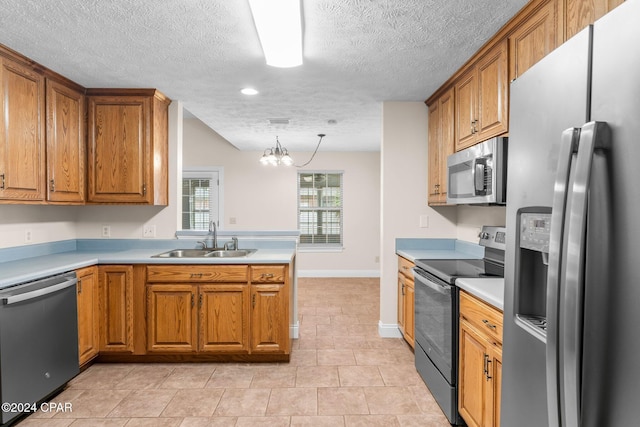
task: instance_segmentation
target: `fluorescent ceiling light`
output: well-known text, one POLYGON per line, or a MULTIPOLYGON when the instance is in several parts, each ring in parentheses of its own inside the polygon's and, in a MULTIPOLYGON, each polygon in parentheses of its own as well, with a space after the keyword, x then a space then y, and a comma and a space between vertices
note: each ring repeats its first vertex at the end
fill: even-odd
POLYGON ((248 87, 246 88, 241 89, 241 93, 245 95, 256 95, 259 93, 256 89, 248 87))
POLYGON ((255 25, 261 42, 267 65, 286 68, 302 65, 302 34, 300 0, 249 0, 255 25))

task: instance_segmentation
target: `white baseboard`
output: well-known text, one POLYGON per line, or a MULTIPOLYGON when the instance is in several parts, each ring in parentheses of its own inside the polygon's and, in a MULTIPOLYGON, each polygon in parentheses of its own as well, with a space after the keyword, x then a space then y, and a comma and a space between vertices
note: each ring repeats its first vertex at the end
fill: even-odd
POLYGON ((325 277, 329 278, 334 277, 354 277, 358 278, 375 277, 380 277, 380 270, 298 270, 297 275, 299 277, 325 277))
POLYGON ((379 321, 378 328, 378 332, 380 337, 387 338, 401 338, 403 337, 399 329, 397 324, 385 324, 379 321))
POLYGON ((290 337, 294 339, 298 339, 299 337, 299 321, 294 324, 290 325, 290 337))

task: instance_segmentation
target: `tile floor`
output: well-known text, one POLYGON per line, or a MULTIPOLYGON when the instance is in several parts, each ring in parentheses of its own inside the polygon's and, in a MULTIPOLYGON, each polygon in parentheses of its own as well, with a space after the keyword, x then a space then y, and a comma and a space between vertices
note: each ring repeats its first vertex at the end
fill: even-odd
POLYGON ((379 338, 377 332, 379 313, 379 279, 299 279, 300 338, 294 341, 290 363, 252 364, 224 363, 178 364, 95 364, 71 381, 67 389, 54 398, 53 402, 72 403, 72 412, 38 412, 18 423, 19 427, 45 426, 49 427, 120 426, 180 426, 184 427, 207 426, 400 426, 449 427, 448 423, 414 368, 412 349, 401 339, 379 338))

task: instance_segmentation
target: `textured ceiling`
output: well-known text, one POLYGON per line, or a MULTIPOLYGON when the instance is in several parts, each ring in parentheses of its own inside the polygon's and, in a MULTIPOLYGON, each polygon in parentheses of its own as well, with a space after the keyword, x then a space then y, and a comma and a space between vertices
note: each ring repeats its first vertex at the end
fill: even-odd
POLYGON ((261 150, 273 144, 277 134, 284 146, 293 151, 309 151, 316 147, 318 133, 327 133, 321 151, 367 151, 380 149, 382 101, 424 101, 509 19, 525 4, 527 0, 302 0, 304 20, 304 65, 289 70, 266 66, 247 0, 1 0, 0 5, 0 42, 86 87, 156 87, 172 99, 183 101, 184 107, 238 148, 244 150, 261 150), (240 94, 240 89, 247 86, 259 89, 260 95, 251 97, 240 94), (270 125, 269 118, 289 118, 289 125, 270 125))

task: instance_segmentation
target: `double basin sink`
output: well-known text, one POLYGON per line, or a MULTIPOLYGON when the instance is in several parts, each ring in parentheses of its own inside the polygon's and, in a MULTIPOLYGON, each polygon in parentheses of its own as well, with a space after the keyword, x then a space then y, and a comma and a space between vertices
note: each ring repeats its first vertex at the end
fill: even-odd
POLYGON ((163 258, 227 258, 244 257, 256 252, 256 249, 245 249, 229 250, 216 248, 214 249, 175 249, 152 256, 152 257, 163 258))

